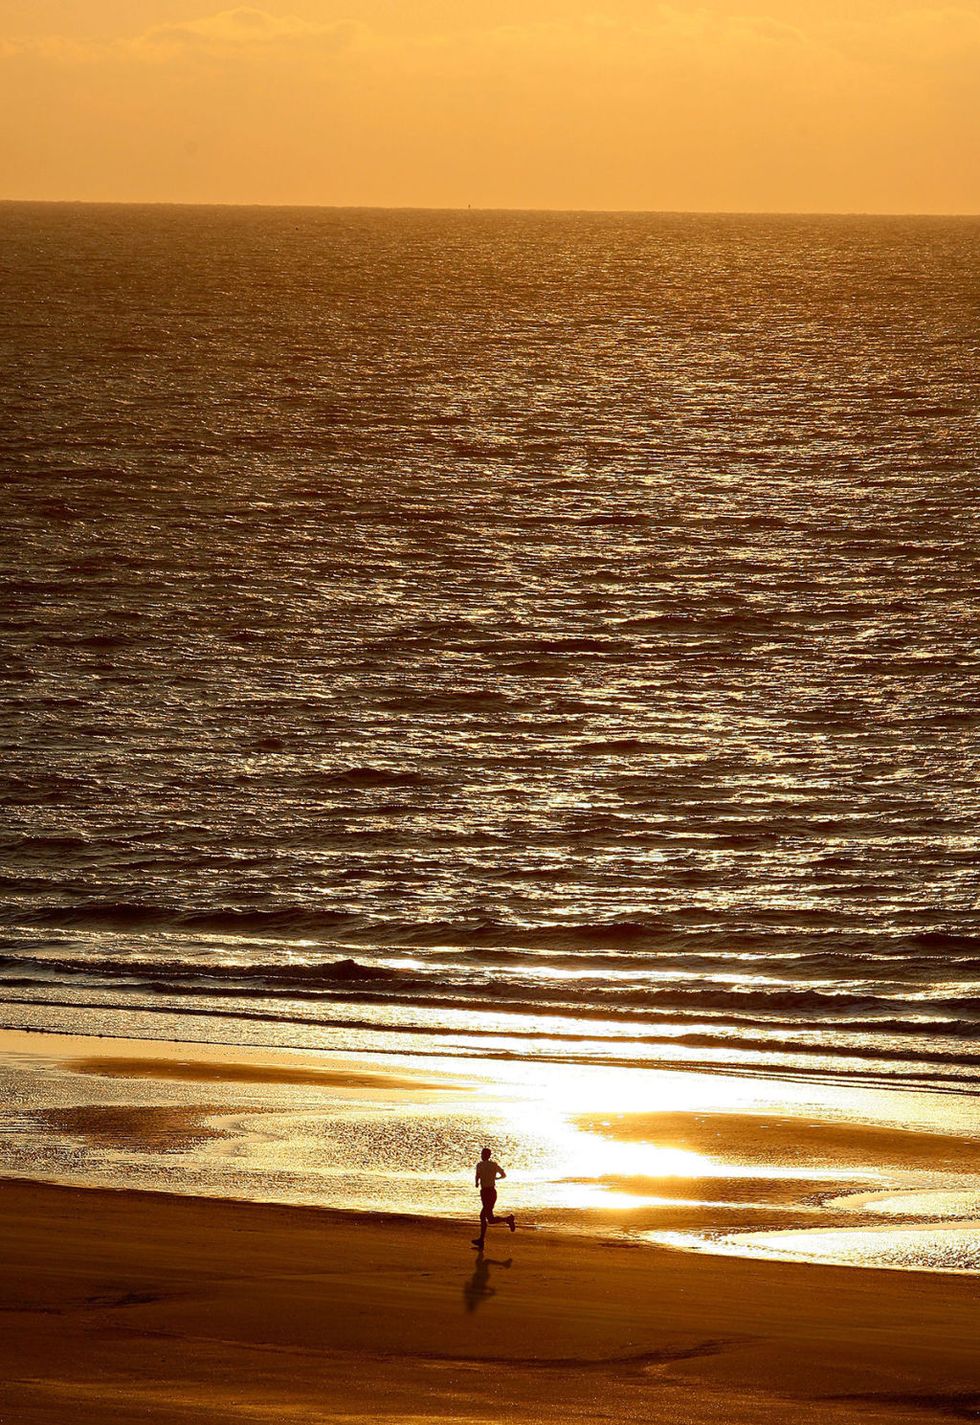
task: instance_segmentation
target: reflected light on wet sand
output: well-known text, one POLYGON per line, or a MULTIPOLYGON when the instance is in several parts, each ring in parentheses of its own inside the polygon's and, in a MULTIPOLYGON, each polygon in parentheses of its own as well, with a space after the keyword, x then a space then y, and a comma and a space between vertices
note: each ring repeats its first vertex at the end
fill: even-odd
POLYGON ((980 1272, 980 1221, 969 1223, 838 1229, 823 1228, 755 1233, 740 1233, 716 1237, 670 1232, 644 1234, 646 1239, 660 1245, 717 1254, 871 1268, 952 1272, 972 1274, 980 1272))
MULTIPOLYGON (((195 1045, 134 1047, 134 1042, 8 1034, 2 1068, 8 1088, 0 1170, 14 1176, 296 1203, 467 1220, 476 1213, 471 1166, 485 1143, 507 1170, 501 1197, 525 1226, 558 1226, 741 1254, 810 1252, 810 1225, 836 1234, 812 1239, 813 1260, 865 1261, 870 1250, 850 1235, 868 1216, 969 1220, 978 1215, 971 1189, 980 1146, 973 1138, 975 1105, 968 1096, 911 1093, 865 1085, 560 1063, 468 1061, 451 1076, 423 1056, 327 1057, 313 1053, 195 1045)), ((920 1231, 915 1237, 872 1241, 873 1253, 898 1252, 902 1262, 929 1241, 920 1231)), ((948 1251, 932 1245, 933 1259, 951 1260, 948 1251)))

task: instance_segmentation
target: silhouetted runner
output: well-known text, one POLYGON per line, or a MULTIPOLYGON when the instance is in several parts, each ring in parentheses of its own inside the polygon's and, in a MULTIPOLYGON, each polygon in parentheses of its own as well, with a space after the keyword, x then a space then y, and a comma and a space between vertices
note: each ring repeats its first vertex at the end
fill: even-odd
POLYGON ((506 1178, 506 1173, 491 1157, 490 1148, 482 1148, 481 1157, 475 1168, 475 1182, 480 1191, 481 1201, 480 1228, 480 1237, 473 1240, 473 1244, 482 1250, 486 1234, 487 1226, 501 1222, 506 1222, 512 1234, 516 1229, 513 1213, 503 1218, 495 1216, 494 1209, 497 1199, 496 1180, 506 1178))

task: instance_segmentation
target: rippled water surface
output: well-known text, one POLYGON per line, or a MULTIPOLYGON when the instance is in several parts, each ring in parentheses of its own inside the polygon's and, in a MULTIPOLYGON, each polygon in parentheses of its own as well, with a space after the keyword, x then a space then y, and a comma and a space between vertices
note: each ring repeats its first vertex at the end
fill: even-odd
POLYGON ((980 224, 971 221, 454 214, 0 206, 6 697, 2 718, 3 1022, 141 1032, 220 1033, 252 1042, 708 1065, 965 1082, 979 1073, 977 462, 980 451, 980 224))

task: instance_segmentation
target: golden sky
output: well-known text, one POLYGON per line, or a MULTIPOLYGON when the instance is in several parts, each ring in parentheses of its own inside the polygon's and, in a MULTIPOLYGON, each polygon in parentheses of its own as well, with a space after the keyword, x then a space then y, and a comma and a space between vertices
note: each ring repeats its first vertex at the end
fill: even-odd
POLYGON ((529 0, 276 0, 224 9, 212 0, 0 0, 0 197, 378 205, 975 213, 980 211, 980 0, 933 3, 893 0, 529 0))

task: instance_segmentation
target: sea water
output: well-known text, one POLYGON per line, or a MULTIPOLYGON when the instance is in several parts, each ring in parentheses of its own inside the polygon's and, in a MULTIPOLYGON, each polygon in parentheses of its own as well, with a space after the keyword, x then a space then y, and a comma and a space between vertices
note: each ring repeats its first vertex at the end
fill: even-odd
POLYGON ((978 1080, 978 459, 980 455, 980 223, 972 220, 355 211, 3 204, 0 209, 5 698, 2 715, 3 1024, 336 1050, 706 1068, 968 1088, 978 1080))

